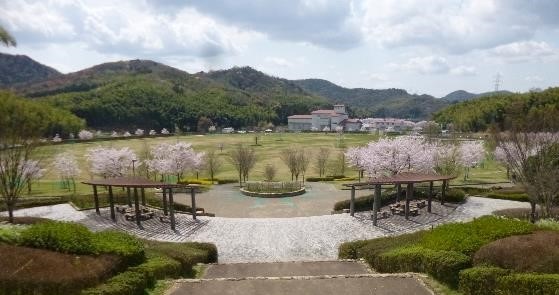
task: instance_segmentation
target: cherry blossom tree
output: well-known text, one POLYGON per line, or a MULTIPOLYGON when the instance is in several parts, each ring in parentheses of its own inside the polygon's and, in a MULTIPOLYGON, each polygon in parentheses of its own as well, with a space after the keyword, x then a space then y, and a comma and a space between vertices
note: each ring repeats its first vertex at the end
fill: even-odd
POLYGON ((162 176, 167 175, 173 175, 177 177, 177 182, 181 179, 184 173, 188 171, 195 171, 202 166, 203 162, 204 153, 196 153, 193 149, 191 143, 180 142, 173 144, 163 143, 156 146, 151 150, 152 159, 148 160, 148 165, 151 170, 155 171, 162 176))
POLYGON ((61 136, 57 133, 57 135, 56 133, 52 140, 54 142, 60 142, 63 140, 59 137, 61 136))
POLYGON ((78 138, 81 140, 86 140, 93 139, 94 135, 93 133, 87 130, 81 130, 78 134, 78 138))
POLYGON ((161 131, 161 134, 168 135, 169 133, 169 131, 165 128, 164 127, 161 131))
POLYGON ((131 136, 130 132, 127 131, 123 133, 123 137, 130 137, 131 136))
POLYGON ((158 133, 154 130, 150 130, 149 133, 150 136, 156 135, 158 133))
POLYGON ((56 171, 62 180, 63 184, 65 188, 70 189, 70 184, 72 184, 73 189, 74 193, 76 191, 75 178, 79 176, 80 172, 79 166, 77 161, 74 155, 70 153, 61 153, 56 155, 53 162, 53 166, 56 171))
POLYGON ((111 137, 115 138, 120 136, 119 135, 116 131, 112 131, 111 136, 111 137))
POLYGON ((39 161, 35 160, 27 160, 23 165, 22 170, 23 168, 23 173, 26 177, 28 179, 27 183, 28 193, 30 195, 31 191, 32 182, 38 180, 44 176, 44 173, 45 169, 41 168, 39 161))
POLYGON ((87 160, 89 161, 90 171, 93 175, 97 175, 104 178, 119 177, 125 176, 128 173, 132 166, 132 161, 138 160, 136 154, 130 149, 126 147, 119 149, 98 147, 89 150, 86 156, 87 160))
POLYGON ((143 136, 144 134, 144 130, 142 129, 136 129, 135 134, 137 136, 143 136))
POLYGON ((467 180, 469 176, 469 169, 477 166, 484 160, 486 155, 484 146, 482 141, 467 141, 463 142, 459 145, 460 161, 459 159, 460 164, 464 167, 464 180, 467 180))

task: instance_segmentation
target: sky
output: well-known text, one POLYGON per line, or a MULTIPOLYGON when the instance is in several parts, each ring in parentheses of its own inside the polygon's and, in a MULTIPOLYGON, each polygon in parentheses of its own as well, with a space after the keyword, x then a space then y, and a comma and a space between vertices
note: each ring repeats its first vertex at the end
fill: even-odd
POLYGON ((44 0, 40 1, 0 0, 0 24, 14 36, 18 43, 16 48, 0 48, 3 53, 24 54, 64 73, 76 71, 101 63, 121 60, 149 59, 191 72, 226 69, 236 66, 250 66, 273 76, 290 79, 321 78, 349 88, 402 88, 411 93, 430 94, 439 97, 459 89, 477 93, 495 90, 496 75, 500 76, 499 88, 521 93, 536 88, 559 86, 559 0, 401 0, 397 1, 381 0, 177 0, 44 0))

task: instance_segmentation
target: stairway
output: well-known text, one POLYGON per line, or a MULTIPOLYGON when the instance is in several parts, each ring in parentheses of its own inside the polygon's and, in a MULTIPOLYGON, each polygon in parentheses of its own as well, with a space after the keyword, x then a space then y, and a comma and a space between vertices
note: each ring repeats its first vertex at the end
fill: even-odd
POLYGON ((433 293, 425 287, 421 280, 412 274, 373 274, 364 263, 356 261, 324 261, 322 262, 294 262, 221 264, 209 265, 204 274, 202 279, 187 279, 177 280, 174 286, 165 294, 174 295, 201 295, 234 294, 253 295, 268 294, 272 295, 287 294, 291 295, 308 294, 332 295, 347 294, 358 295, 363 294, 396 295, 408 294, 429 295, 433 293))

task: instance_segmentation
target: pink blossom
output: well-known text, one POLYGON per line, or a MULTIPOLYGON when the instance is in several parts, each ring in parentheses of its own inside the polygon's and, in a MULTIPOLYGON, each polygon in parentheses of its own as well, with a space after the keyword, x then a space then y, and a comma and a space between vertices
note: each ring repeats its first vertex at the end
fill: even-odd
POLYGON ((101 176, 105 178, 116 177, 125 176, 132 166, 132 161, 137 159, 136 155, 132 150, 127 147, 121 149, 109 148, 105 148, 97 147, 89 150, 86 156, 90 165, 90 170, 92 174, 101 176))

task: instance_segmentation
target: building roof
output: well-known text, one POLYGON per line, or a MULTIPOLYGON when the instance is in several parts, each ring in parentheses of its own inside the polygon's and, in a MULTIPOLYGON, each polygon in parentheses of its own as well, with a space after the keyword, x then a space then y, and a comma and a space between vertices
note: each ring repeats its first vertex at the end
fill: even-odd
POLYGON ((193 188, 198 187, 193 185, 172 184, 154 181, 149 179, 138 177, 118 177, 116 178, 97 179, 81 182, 88 185, 101 186, 129 187, 132 188, 176 188, 180 187, 185 188, 193 188))
POLYGON ((312 119, 312 115, 291 115, 293 116, 288 116, 288 119, 312 119))
POLYGON ((409 184, 426 182, 437 181, 450 180, 456 178, 456 176, 446 175, 441 175, 418 173, 410 172, 406 172, 390 176, 382 176, 374 178, 368 179, 366 182, 349 184, 343 184, 346 186, 364 186, 381 184, 409 184))
POLYGON ((310 113, 313 114, 326 114, 337 115, 337 113, 333 110, 316 110, 310 113))

